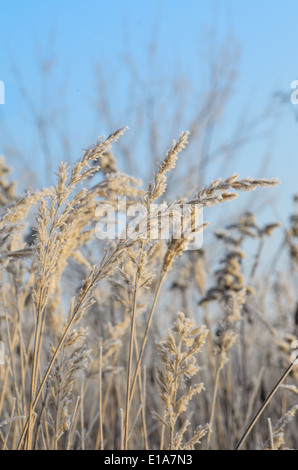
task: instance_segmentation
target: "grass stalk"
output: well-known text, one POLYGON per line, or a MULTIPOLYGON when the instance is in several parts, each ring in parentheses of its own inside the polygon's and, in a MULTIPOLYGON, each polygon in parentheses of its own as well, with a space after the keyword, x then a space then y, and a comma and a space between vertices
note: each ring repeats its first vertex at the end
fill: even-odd
POLYGON ((248 436, 252 430, 262 414, 265 409, 268 405, 275 394, 278 390, 280 386, 281 385, 292 370, 295 364, 295 360, 294 362, 291 362, 291 363, 282 375, 273 388, 251 421, 247 428, 238 442, 235 448, 235 450, 240 450, 248 436))

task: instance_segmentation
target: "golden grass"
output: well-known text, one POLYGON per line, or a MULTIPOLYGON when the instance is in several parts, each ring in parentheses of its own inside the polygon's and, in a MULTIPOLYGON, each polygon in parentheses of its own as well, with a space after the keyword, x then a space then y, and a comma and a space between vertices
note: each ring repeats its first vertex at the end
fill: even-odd
MULTIPOLYGON (((188 132, 183 132, 170 148, 147 188, 143 188, 138 180, 118 171, 111 147, 127 129, 122 129, 92 145, 70 169, 64 162, 59 167, 56 186, 16 197, 14 184, 6 182, 8 169, 1 159, 1 255, 1 297, 0 338, 5 344, 5 362, 0 367, 0 444, 3 449, 167 449, 234 448, 239 441, 248 448, 282 448, 294 445, 294 429, 286 436, 286 425, 296 410, 294 384, 281 385, 290 355, 290 343, 287 354, 281 347, 289 334, 295 335, 289 319, 274 312, 269 316, 259 308, 263 292, 256 275, 265 241, 280 225, 275 222, 259 228, 253 214, 245 214, 237 223, 218 228, 216 235, 219 243, 224 243, 221 265, 213 275, 203 262, 203 250, 196 252, 186 250, 193 232, 206 229, 208 223, 186 225, 180 239, 159 240, 142 237, 148 228, 146 221, 141 221, 138 232, 127 231, 124 237, 103 243, 96 238, 97 206, 108 203, 115 208, 118 196, 125 196, 129 207, 139 203, 147 210, 154 201, 161 203, 166 191, 167 173, 175 167, 176 160, 187 144, 188 132), (257 242, 257 248, 249 274, 244 273, 245 252, 242 246, 248 237, 257 242), (274 425, 263 420, 262 412, 270 407, 274 425), (276 392, 282 394, 281 404, 272 399, 276 392), (250 421, 254 410, 258 410, 257 419, 250 421), (96 175, 101 175, 99 183, 92 182, 96 175)), ((202 208, 232 201, 241 192, 273 187, 280 182, 276 179, 241 178, 234 174, 225 180, 219 179, 200 189, 186 201, 163 201, 165 209, 186 203, 202 208)), ((286 232, 284 244, 295 262, 295 226, 286 232)), ((287 375, 296 378, 296 366, 290 364, 287 375)), ((156 212, 153 222, 158 225, 160 219, 156 212)))

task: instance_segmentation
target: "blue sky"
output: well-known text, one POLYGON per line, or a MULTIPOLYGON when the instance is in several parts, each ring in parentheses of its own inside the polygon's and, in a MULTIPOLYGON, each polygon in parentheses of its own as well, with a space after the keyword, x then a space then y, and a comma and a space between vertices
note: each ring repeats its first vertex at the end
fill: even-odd
MULTIPOLYGON (((82 150, 99 136, 115 129, 107 129, 105 123, 97 119, 91 105, 95 95, 94 63, 98 63, 110 73, 112 78, 117 84, 119 94, 113 105, 117 114, 117 104, 125 94, 127 76, 119 57, 129 51, 139 70, 146 67, 145 46, 155 34, 158 43, 157 61, 164 74, 170 80, 175 69, 173 65, 178 60, 185 76, 195 83, 199 81, 202 68, 198 56, 205 53, 206 35, 213 34, 215 43, 218 47, 229 35, 235 39, 240 49, 238 76, 228 112, 227 130, 232 128, 242 112, 258 115, 277 90, 290 95, 290 83, 298 78, 298 63, 297 58, 298 30, 297 26, 298 6, 297 0, 189 0, 112 0, 108 1, 100 0, 13 0, 9 2, 0 0, 1 25, 0 34, 0 78, 6 85, 6 104, 0 106, 0 154, 9 152, 8 159, 13 166, 34 171, 37 181, 42 181, 42 162, 35 129, 16 82, 15 67, 21 77, 27 92, 37 106, 55 107, 57 120, 61 119, 71 136, 70 160, 78 158, 82 150), (51 66, 48 83, 43 86, 39 64, 46 57, 53 60, 45 64, 51 66), (20 146, 21 151, 13 151, 20 146)), ((242 176, 253 176, 266 152, 270 156, 263 176, 278 176, 283 184, 276 190, 277 202, 272 210, 284 217, 291 208, 291 195, 298 191, 297 178, 298 123, 295 119, 296 108, 287 99, 270 129, 271 135, 264 141, 257 140, 241 152, 236 164, 236 170, 241 172, 242 176)), ((119 113, 119 126, 130 125, 130 133, 134 132, 130 122, 125 122, 125 114, 122 109, 119 113)), ((54 150, 57 137, 54 131, 49 137, 54 150)), ((179 135, 171 135, 167 136, 169 143, 179 135)), ((55 161, 60 162, 58 149, 55 161)), ((217 176, 215 167, 210 175, 217 176)))

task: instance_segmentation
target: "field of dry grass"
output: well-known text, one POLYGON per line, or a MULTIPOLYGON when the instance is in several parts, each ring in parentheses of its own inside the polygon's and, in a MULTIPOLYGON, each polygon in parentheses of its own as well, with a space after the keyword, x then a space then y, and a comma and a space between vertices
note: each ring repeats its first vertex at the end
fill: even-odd
MULTIPOLYGON (((169 149, 147 188, 134 178, 119 171, 111 151, 126 130, 122 129, 91 146, 71 168, 62 163, 59 167, 55 186, 18 195, 9 177, 6 162, 1 159, 0 178, 1 230, 0 339, 5 348, 0 369, 0 448, 5 449, 118 449, 171 450, 194 449, 297 449, 298 368, 293 361, 298 322, 295 293, 298 256, 298 216, 293 214, 288 227, 282 227, 278 220, 261 227, 253 213, 244 213, 236 223, 216 227, 205 222, 198 227, 193 221, 184 229, 181 237, 166 240, 141 236, 148 227, 141 221, 137 231, 115 240, 101 241, 96 235, 99 204, 108 204, 116 208, 118 197, 125 197, 128 205, 141 204, 146 210, 151 204, 165 202, 168 209, 173 202, 181 206, 185 201, 170 201, 165 198, 167 179, 188 142, 188 133, 184 131, 169 149), (260 276, 264 246, 277 231, 283 231, 283 248, 288 254, 287 278, 276 274, 274 258, 270 276, 260 276), (208 246, 198 250, 187 250, 193 231, 213 231, 218 251, 208 251, 208 246), (249 252, 244 251, 249 240, 249 252)), ((248 191, 274 191, 279 179, 253 179, 232 175, 225 179, 217 179, 188 198, 187 203, 201 209, 233 203, 233 199, 248 191)), ((156 225, 161 221, 156 213, 156 225)))

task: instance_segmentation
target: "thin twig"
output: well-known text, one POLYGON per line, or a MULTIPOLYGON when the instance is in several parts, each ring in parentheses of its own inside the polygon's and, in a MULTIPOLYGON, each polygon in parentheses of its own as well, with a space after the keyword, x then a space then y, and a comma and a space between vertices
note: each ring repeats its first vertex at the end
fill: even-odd
POLYGON ((143 355, 147 339, 148 333, 151 323, 153 315, 156 305, 161 288, 162 285, 165 277, 165 273, 164 272, 161 276, 159 281, 157 287, 152 305, 150 313, 148 319, 143 339, 139 356, 137 363, 135 372, 132 383, 131 390, 130 389, 129 403, 131 404, 138 375, 140 367, 141 362, 143 355))
MULTIPOLYGON (((221 368, 220 365, 219 365, 216 372, 214 388, 212 402, 210 416, 209 422, 212 424, 214 419, 215 409, 216 400, 217 396, 218 387, 221 368)), ((207 443, 206 446, 207 450, 209 450, 211 441, 211 434, 212 432, 211 425, 208 431, 207 443)))
POLYGON ((271 450, 274 450, 274 440, 272 427, 271 418, 269 417, 267 421, 268 421, 268 425, 269 433, 270 440, 271 450))
POLYGON ((250 433, 263 412, 279 388, 280 386, 289 374, 293 368, 295 364, 294 360, 288 367, 278 381, 268 396, 265 400, 260 408, 254 417, 246 430, 239 441, 235 448, 235 450, 239 450, 250 433))

